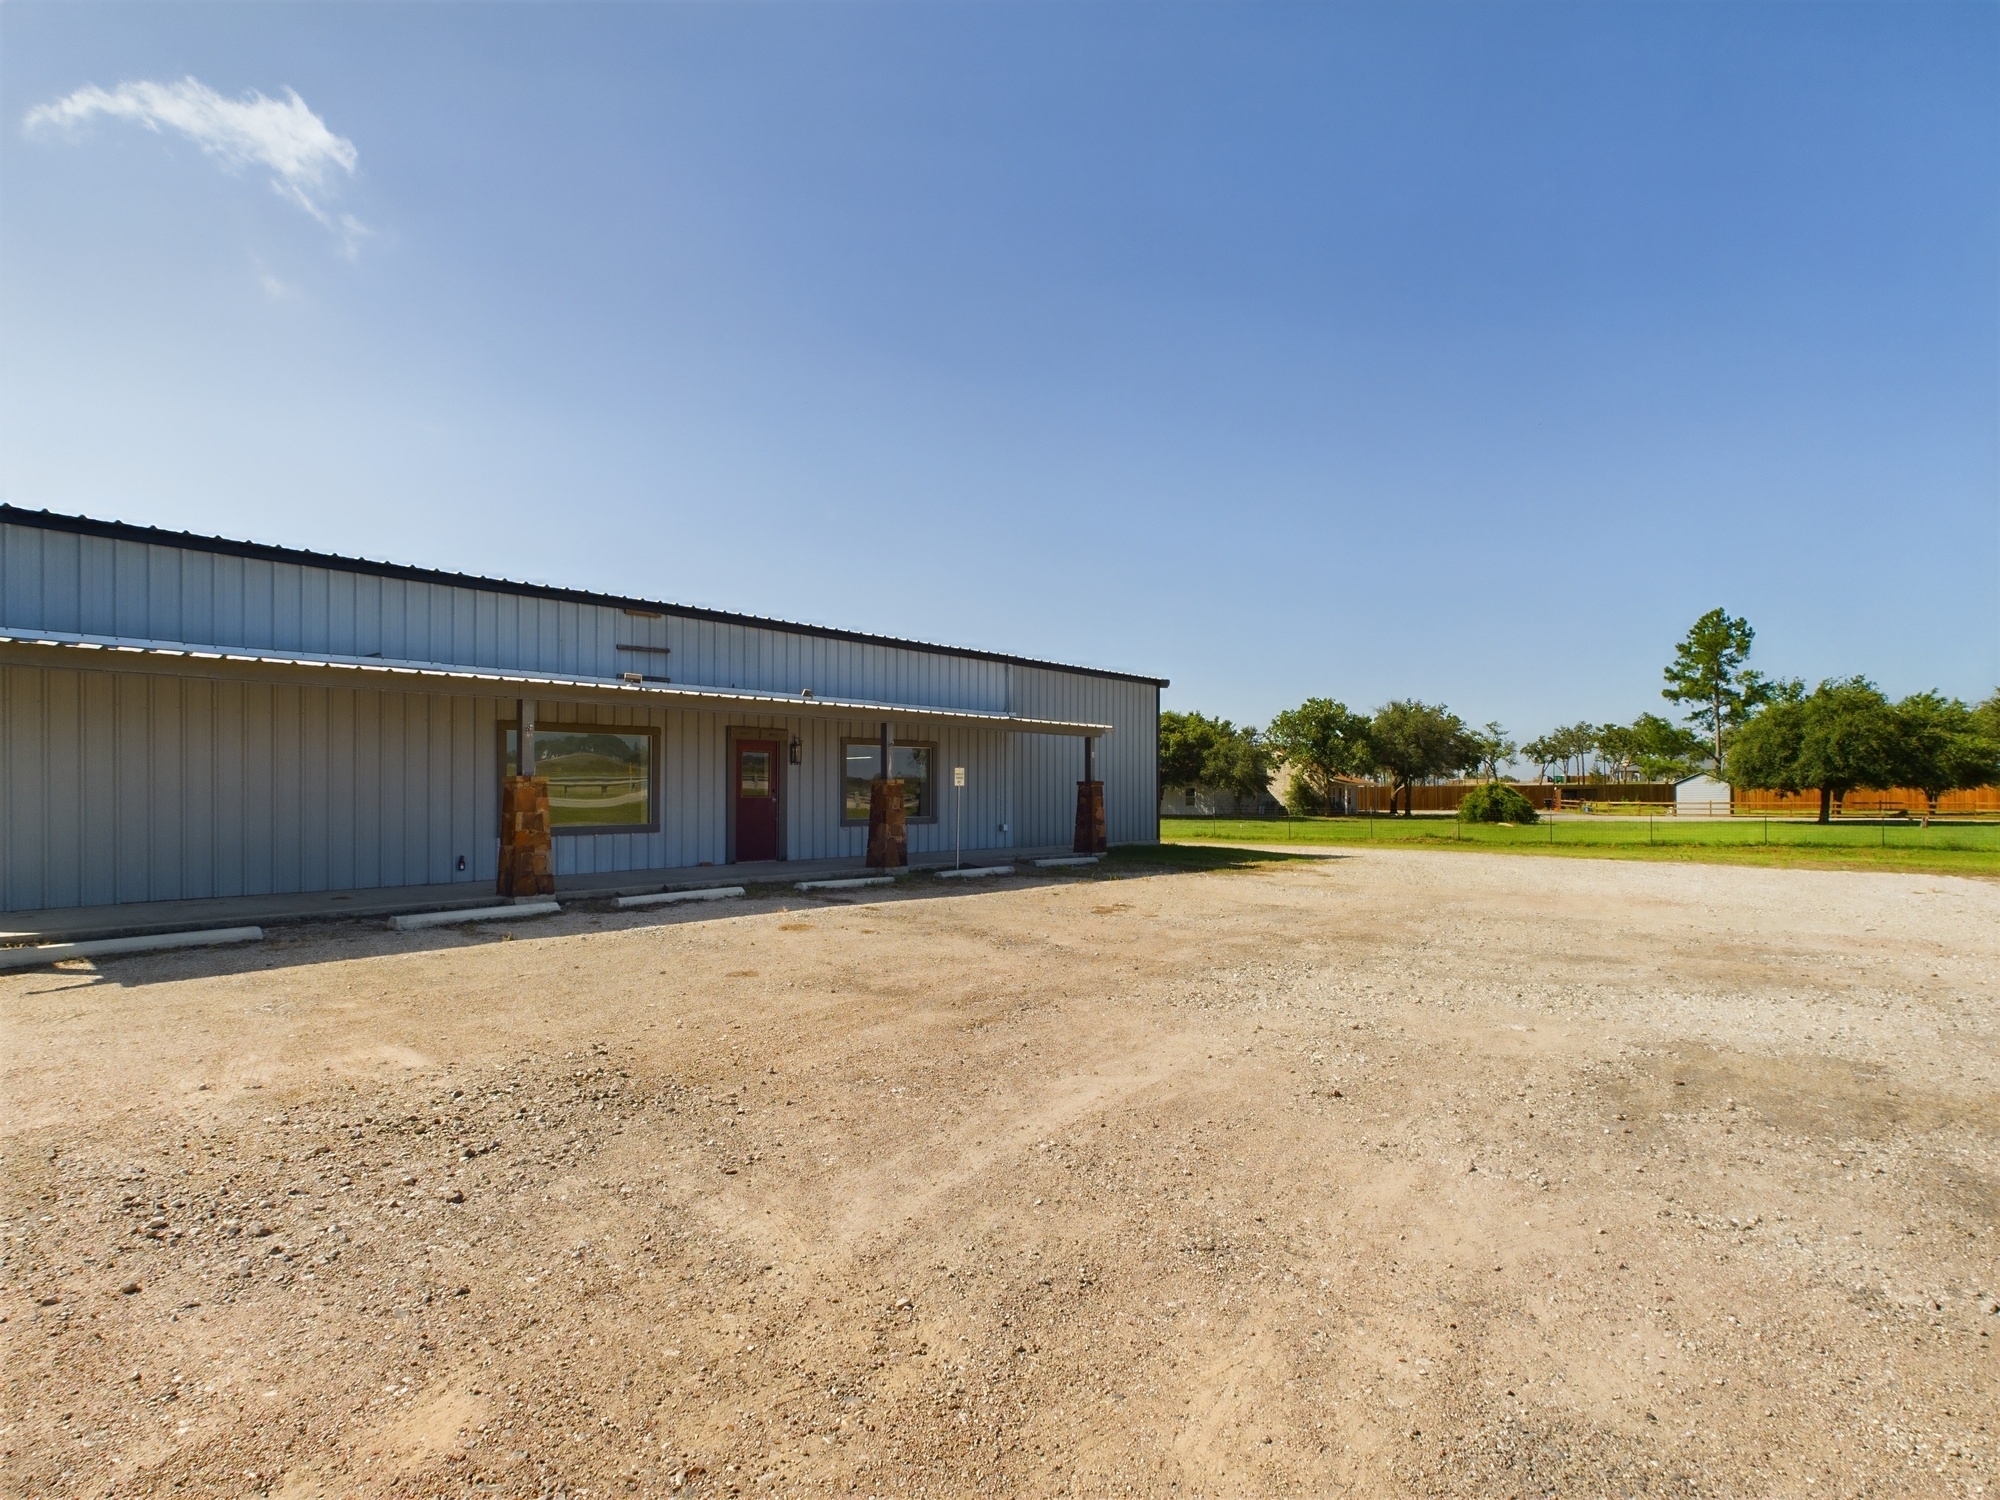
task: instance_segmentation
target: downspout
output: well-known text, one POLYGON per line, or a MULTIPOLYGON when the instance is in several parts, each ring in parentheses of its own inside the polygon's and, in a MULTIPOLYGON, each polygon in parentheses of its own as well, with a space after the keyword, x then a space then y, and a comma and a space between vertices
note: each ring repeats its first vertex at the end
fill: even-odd
POLYGON ((1159 810, 1162 799, 1158 763, 1158 722, 1160 714, 1161 689, 1155 684, 1155 704, 1153 721, 1155 758, 1155 783, 1152 801, 1155 815, 1153 844, 1158 845, 1161 841, 1161 823, 1159 810))

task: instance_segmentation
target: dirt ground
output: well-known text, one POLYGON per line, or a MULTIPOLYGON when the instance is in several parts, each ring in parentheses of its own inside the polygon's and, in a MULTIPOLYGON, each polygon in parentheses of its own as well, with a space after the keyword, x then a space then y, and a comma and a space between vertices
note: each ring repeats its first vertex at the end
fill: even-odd
POLYGON ((1340 850, 1304 863, 1231 872, 925 886, 881 900, 798 898, 402 935, 355 923, 288 929, 266 944, 0 977, 5 1042, 2 1486, 16 1496, 1080 1495, 1973 1496, 2000 1485, 2000 1029, 2000 884, 1929 877, 1340 850))

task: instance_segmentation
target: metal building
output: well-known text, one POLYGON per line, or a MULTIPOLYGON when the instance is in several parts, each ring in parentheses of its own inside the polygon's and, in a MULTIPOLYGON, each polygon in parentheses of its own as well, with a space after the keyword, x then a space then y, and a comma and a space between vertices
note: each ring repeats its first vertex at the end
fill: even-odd
POLYGON ((0 506, 0 908, 14 912, 207 898, 452 885, 491 890, 498 860, 499 785, 513 751, 517 705, 532 714, 537 774, 549 777, 559 889, 768 861, 860 860, 866 843, 867 779, 878 774, 880 725, 891 724, 914 864, 950 857, 956 835, 970 854, 1049 852, 1069 847, 1086 738, 1093 739, 1112 843, 1157 838, 1156 727, 1162 680, 639 600, 487 579, 0 506))

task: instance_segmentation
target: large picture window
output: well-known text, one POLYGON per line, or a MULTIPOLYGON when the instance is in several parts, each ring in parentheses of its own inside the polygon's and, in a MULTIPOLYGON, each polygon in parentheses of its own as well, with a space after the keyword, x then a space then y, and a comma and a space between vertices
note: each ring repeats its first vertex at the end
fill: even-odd
MULTIPOLYGON (((934 743, 896 743, 891 746, 891 775, 903 781, 905 822, 933 819, 936 815, 933 771, 936 759, 934 743)), ((867 824, 870 804, 870 783, 880 775, 880 740, 844 740, 842 744, 844 768, 843 824, 867 824)))
MULTIPOLYGON (((615 726, 539 724, 535 728, 535 774, 548 781, 552 832, 582 833, 648 830, 656 826, 654 807, 657 730, 615 726)), ((503 726, 502 775, 518 775, 518 734, 515 726, 503 726)))

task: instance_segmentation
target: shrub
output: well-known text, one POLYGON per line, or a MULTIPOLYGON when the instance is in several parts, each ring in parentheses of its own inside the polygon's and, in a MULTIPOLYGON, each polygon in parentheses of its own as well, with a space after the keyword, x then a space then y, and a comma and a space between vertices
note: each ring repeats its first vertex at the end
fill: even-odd
POLYGON ((1290 779, 1284 790, 1283 800, 1288 812, 1295 816, 1305 817, 1317 815, 1325 809, 1325 801, 1304 774, 1295 773, 1290 779))
POLYGON ((1527 798, 1513 787, 1497 782, 1490 782, 1470 790, 1461 803, 1457 815, 1460 821, 1473 822, 1533 824, 1538 820, 1538 814, 1527 798))

